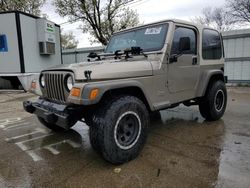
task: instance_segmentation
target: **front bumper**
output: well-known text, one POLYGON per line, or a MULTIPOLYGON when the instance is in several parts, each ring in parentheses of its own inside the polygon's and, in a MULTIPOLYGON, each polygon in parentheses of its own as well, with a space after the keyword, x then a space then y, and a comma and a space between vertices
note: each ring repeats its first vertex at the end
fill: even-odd
POLYGON ((36 102, 26 101, 23 102, 23 106, 25 110, 25 111, 30 113, 35 114, 39 117, 43 118, 46 122, 53 124, 55 124, 65 129, 68 129, 78 120, 76 115, 74 112, 73 108, 70 109, 65 105, 53 103, 42 99, 38 99, 36 102))

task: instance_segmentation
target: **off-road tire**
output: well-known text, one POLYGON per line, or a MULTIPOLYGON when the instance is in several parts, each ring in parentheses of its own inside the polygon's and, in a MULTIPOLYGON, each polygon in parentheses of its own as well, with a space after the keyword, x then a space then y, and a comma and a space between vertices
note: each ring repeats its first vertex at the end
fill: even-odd
POLYGON ((55 124, 49 123, 45 120, 42 118, 37 116, 38 121, 46 127, 51 130, 57 132, 63 132, 67 130, 63 128, 58 126, 55 124))
POLYGON ((203 117, 208 121, 214 121, 220 119, 223 115, 226 109, 227 101, 227 94, 226 87, 224 82, 220 80, 210 83, 208 87, 205 95, 202 99, 199 104, 199 109, 202 116, 203 117), (219 101, 217 103, 217 101, 219 97, 219 101))
POLYGON ((133 159, 138 156, 144 145, 146 141, 147 137, 147 129, 149 125, 149 114, 147 109, 144 103, 139 99, 133 96, 121 96, 115 98, 106 100, 103 103, 93 115, 93 122, 90 128, 90 141, 94 149, 100 152, 104 159, 114 164, 121 164, 129 161, 133 159), (126 142, 130 143, 127 145, 122 145, 126 142), (131 130, 135 130, 130 132, 125 132, 131 130), (123 140, 123 135, 126 135, 123 140))
POLYGON ((90 143, 93 149, 98 153, 100 153, 100 146, 98 140, 98 130, 96 124, 93 123, 93 112, 88 112, 90 113, 86 113, 85 118, 84 116, 85 123, 88 127, 89 125, 89 135, 90 143))
POLYGON ((89 127, 89 133, 90 143, 92 147, 97 153, 101 153, 101 147, 99 143, 98 125, 93 123, 93 121, 89 127))

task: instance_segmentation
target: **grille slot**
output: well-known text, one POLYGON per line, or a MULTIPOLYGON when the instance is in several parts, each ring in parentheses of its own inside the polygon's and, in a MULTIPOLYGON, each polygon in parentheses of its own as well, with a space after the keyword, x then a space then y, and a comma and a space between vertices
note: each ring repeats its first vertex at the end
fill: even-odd
POLYGON ((62 73, 44 73, 45 79, 45 81, 44 96, 52 100, 62 103, 66 102, 65 98, 64 81, 64 74, 62 73))

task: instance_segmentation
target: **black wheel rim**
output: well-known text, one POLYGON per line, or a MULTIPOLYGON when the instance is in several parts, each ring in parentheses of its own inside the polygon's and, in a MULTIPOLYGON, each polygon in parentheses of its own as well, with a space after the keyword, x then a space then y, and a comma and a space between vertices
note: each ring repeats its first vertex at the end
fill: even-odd
POLYGON ((222 90, 218 90, 215 96, 215 101, 214 102, 215 108, 218 112, 222 110, 224 105, 224 92, 222 90))
POLYGON ((124 114, 118 119, 118 120, 116 124, 115 131, 115 140, 118 146, 122 149, 129 149, 133 147, 136 143, 140 135, 141 129, 141 124, 139 116, 136 113, 132 112, 128 112, 124 114))

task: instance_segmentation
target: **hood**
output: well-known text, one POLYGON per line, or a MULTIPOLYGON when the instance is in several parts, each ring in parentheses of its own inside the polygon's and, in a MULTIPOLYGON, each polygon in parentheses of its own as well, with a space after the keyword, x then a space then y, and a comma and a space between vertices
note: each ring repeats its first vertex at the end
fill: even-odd
POLYGON ((46 71, 73 71, 75 76, 76 81, 77 80, 81 80, 86 79, 84 72, 87 71, 92 71, 91 76, 91 80, 99 80, 116 79, 123 78, 138 77, 154 75, 153 74, 151 62, 144 59, 143 61, 129 60, 130 61, 118 60, 110 60, 91 62, 86 62, 74 64, 63 65, 45 70, 46 71))

